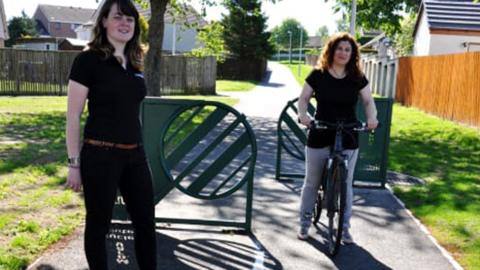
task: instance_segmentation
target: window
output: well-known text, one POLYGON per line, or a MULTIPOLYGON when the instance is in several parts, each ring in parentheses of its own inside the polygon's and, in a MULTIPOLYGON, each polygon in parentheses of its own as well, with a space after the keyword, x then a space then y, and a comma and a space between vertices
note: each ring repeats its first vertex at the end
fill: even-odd
POLYGON ((50 45, 48 44, 46 44, 46 50, 50 50, 50 45))

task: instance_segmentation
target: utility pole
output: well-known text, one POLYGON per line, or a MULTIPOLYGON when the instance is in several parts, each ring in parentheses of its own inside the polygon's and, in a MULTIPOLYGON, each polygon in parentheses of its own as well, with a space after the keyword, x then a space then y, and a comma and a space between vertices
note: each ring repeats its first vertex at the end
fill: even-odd
POLYGON ((289 29, 288 33, 289 35, 289 64, 293 63, 292 62, 291 55, 292 57, 292 33, 289 29))
POLYGON ((302 75, 301 74, 302 57, 303 35, 303 28, 300 24, 298 27, 300 30, 300 46, 299 50, 298 65, 298 76, 302 75))
POLYGON ((350 31, 350 34, 353 36, 355 36, 355 31, 356 19, 356 15, 357 5, 356 0, 352 0, 351 11, 350 31))

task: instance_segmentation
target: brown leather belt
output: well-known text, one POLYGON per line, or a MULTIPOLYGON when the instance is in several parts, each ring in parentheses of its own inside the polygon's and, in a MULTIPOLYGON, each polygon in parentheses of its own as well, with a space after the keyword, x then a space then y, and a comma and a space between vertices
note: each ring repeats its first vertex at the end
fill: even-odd
POLYGON ((141 145, 139 144, 121 144, 103 141, 101 141, 90 139, 85 139, 84 142, 91 145, 103 147, 108 147, 122 149, 129 150, 138 148, 141 145))

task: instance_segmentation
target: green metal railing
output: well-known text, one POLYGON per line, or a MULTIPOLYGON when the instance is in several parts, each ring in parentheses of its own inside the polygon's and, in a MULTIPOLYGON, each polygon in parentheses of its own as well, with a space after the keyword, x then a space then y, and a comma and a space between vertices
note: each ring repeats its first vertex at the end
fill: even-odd
MULTIPOLYGON (((355 181, 369 182, 377 184, 384 187, 386 181, 387 171, 388 150, 393 100, 390 98, 383 98, 378 97, 374 98, 378 113, 377 117, 381 125, 374 133, 359 133, 359 157, 356 165, 354 177, 355 181)), ((276 168, 276 179, 279 180, 283 178, 304 178, 304 173, 284 172, 282 169, 282 159, 283 155, 287 155, 301 161, 305 160, 304 150, 307 138, 306 129, 296 121, 298 110, 297 104, 298 98, 289 101, 281 113, 277 127, 277 136, 278 140, 277 145, 276 168)), ((365 116, 363 107, 360 102, 357 107, 357 116, 361 121, 365 121, 365 116)), ((316 108, 311 104, 308 105, 307 113, 313 117, 316 108)))
MULTIPOLYGON (((228 227, 240 227, 247 231, 251 230, 253 186, 253 178, 257 152, 256 141, 252 128, 246 120, 244 115, 230 107, 221 103, 197 100, 181 100, 154 98, 147 98, 142 105, 141 118, 143 129, 145 150, 152 170, 155 203, 158 203, 175 188, 187 195, 202 200, 213 200, 228 197, 246 185, 246 195, 245 216, 244 220, 205 219, 193 218, 174 218, 156 217, 156 222, 223 226, 228 227)), ((120 199, 114 208, 114 218, 118 220, 129 219, 120 199)))

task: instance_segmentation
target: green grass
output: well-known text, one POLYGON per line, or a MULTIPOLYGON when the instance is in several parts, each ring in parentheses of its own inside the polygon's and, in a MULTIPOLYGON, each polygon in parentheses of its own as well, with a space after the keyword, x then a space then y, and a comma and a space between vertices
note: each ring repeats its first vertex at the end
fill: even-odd
POLYGON ((300 70, 300 75, 298 72, 298 61, 292 61, 292 65, 291 63, 290 65, 288 61, 282 61, 279 63, 281 63, 288 67, 291 71, 298 83, 302 86, 304 85, 305 79, 309 73, 310 73, 313 68, 312 66, 308 65, 302 64, 300 70))
POLYGON ((462 126, 424 113, 416 109, 395 105, 392 122, 389 155, 389 169, 422 178, 426 180, 426 185, 414 187, 395 187, 394 191, 412 212, 429 228, 436 239, 453 254, 466 269, 480 269, 480 261, 478 257, 480 251, 480 132, 475 129, 462 126))
MULTIPOLYGON (((480 261, 478 257, 480 253, 480 131, 430 115, 413 108, 409 108, 395 104, 393 110, 389 154, 389 160, 388 169, 421 178, 427 181, 424 186, 406 187, 395 187, 394 192, 401 199, 417 218, 429 228, 433 235, 459 262, 466 269, 480 269, 480 261)), ((309 72, 302 72, 302 76, 296 78, 301 85, 309 72)), ((296 74, 298 66, 290 66, 292 73, 296 74)))
POLYGON ((0 164, 0 208, 5 210, 0 215, 0 269, 23 269, 39 254, 49 246, 74 230, 83 221, 83 200, 78 194, 74 194, 63 187, 67 171, 63 162, 66 156, 65 151, 65 123, 66 97, 0 97, 0 164))
POLYGON ((214 101, 226 104, 230 106, 233 106, 239 102, 239 100, 235 98, 233 98, 222 96, 204 96, 200 95, 198 96, 162 96, 162 98, 173 99, 190 99, 214 101))
POLYGON ((259 82, 253 81, 242 81, 222 80, 217 80, 216 83, 216 90, 219 91, 249 91, 253 89, 258 83, 259 82))
MULTIPOLYGON (((67 170, 64 161, 66 157, 65 142, 65 115, 67 104, 67 97, 0 97, 0 210, 0 269, 23 269, 51 245, 70 233, 84 221, 83 200, 80 195, 64 188, 67 170)), ((198 99, 213 100, 233 106, 239 101, 233 98, 217 96, 178 96, 169 98, 198 99)))

